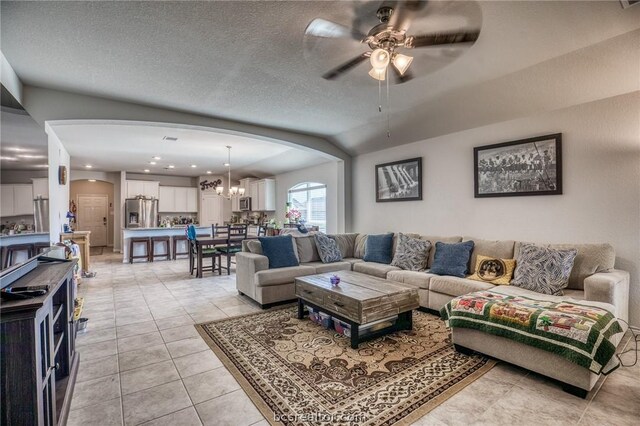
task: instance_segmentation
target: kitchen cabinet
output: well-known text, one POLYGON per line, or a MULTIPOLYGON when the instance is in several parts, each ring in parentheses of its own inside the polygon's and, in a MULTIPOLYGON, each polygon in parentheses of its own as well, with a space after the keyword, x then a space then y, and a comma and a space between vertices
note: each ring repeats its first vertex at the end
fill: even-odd
POLYGON ((231 208, 232 212, 240 212, 240 201, 239 201, 241 197, 238 195, 231 197, 231 208))
POLYGON ((48 178, 32 178, 33 195, 34 198, 40 196, 43 198, 49 198, 49 191, 48 178))
POLYGON ((198 192, 197 188, 160 186, 159 189, 159 212, 164 213, 175 213, 192 212, 194 213, 198 211, 197 200, 198 192))
POLYGON ((226 199, 216 194, 212 194, 203 194, 201 200, 201 208, 199 218, 200 225, 206 225, 223 224, 225 220, 224 215, 224 208, 226 199))
POLYGON ((126 180, 126 190, 127 198, 134 198, 139 195, 142 195, 146 197, 159 198, 159 182, 153 181, 148 181, 126 180))
POLYGON ((254 182, 250 182, 249 193, 250 198, 251 196, 251 209, 252 211, 256 211, 258 210, 259 202, 259 194, 258 181, 252 181, 254 182))
POLYGON ((2 204, 0 207, 0 216, 5 217, 12 216, 33 215, 34 209, 33 198, 33 186, 30 184, 7 184, 1 185, 0 192, 0 200, 2 204))
POLYGON ((250 183, 250 193, 253 211, 275 211, 275 179, 261 179, 263 180, 255 181, 250 183))

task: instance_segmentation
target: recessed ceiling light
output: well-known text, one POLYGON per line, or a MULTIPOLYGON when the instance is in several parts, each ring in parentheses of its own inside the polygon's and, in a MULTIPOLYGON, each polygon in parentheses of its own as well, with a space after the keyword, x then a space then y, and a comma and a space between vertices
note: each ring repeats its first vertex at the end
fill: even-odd
POLYGON ((169 165, 168 167, 169 169, 173 169, 176 167, 173 165, 169 165))
POLYGON ((87 181, 92 182, 96 182, 96 179, 90 179, 87 181))
POLYGON ((13 161, 17 161, 17 158, 8 156, 0 156, 0 160, 13 161))
POLYGON ((152 159, 156 160, 160 160, 162 158, 159 156, 153 156, 152 159))
POLYGON ((89 164, 87 164, 86 163, 85 168, 92 168, 93 166, 89 164))
POLYGON ((223 164, 225 167, 229 167, 230 165, 230 163, 225 163, 223 164))
POLYGON ((193 164, 189 167, 194 168, 198 167, 196 166, 198 165, 193 164))
POLYGON ((144 169, 145 174, 146 173, 149 173, 151 171, 148 169, 144 169))
POLYGON ((207 174, 212 174, 212 171, 206 171, 207 174))
POLYGON ((151 165, 155 165, 158 164, 154 161, 150 161, 149 164, 151 165))

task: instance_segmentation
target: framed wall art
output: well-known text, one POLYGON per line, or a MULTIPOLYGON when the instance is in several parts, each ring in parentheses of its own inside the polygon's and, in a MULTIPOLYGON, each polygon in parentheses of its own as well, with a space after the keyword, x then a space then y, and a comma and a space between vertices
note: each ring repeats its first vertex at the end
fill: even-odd
POLYGON ((388 163, 375 165, 376 196, 376 202, 407 201, 422 200, 422 158, 414 158, 388 163))
POLYGON ((490 197, 541 195, 555 195, 562 194, 562 174, 561 133, 536 137, 474 148, 474 194, 476 198, 490 197))

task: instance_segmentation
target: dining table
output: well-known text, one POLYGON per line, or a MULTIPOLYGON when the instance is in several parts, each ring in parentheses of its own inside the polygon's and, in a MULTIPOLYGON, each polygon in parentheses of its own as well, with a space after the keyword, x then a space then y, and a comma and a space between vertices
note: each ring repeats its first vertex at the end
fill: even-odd
POLYGON ((196 278, 203 278, 203 249, 207 247, 223 246, 227 246, 230 244, 241 244, 241 240, 257 239, 257 236, 249 236, 240 238, 236 237, 220 236, 197 236, 194 241, 196 248, 197 263, 196 268, 196 278))

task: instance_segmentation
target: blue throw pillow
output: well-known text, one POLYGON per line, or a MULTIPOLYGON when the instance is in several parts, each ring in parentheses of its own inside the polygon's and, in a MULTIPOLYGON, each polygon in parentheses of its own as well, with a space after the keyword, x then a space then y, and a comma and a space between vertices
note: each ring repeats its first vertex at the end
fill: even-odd
POLYGON ((430 272, 435 274, 453 276, 463 278, 468 272, 471 253, 474 247, 474 241, 467 241, 459 243, 450 243, 436 242, 434 260, 430 272))
POLYGON ((368 235, 367 238, 365 250, 365 254, 362 260, 369 262, 374 262, 386 264, 390 264, 392 260, 393 233, 386 233, 388 234, 368 235))
POLYGON ((271 269, 295 266, 299 266, 299 262, 294 253, 292 235, 281 235, 283 236, 261 237, 258 238, 262 246, 263 255, 267 257, 269 261, 269 268, 271 269))

